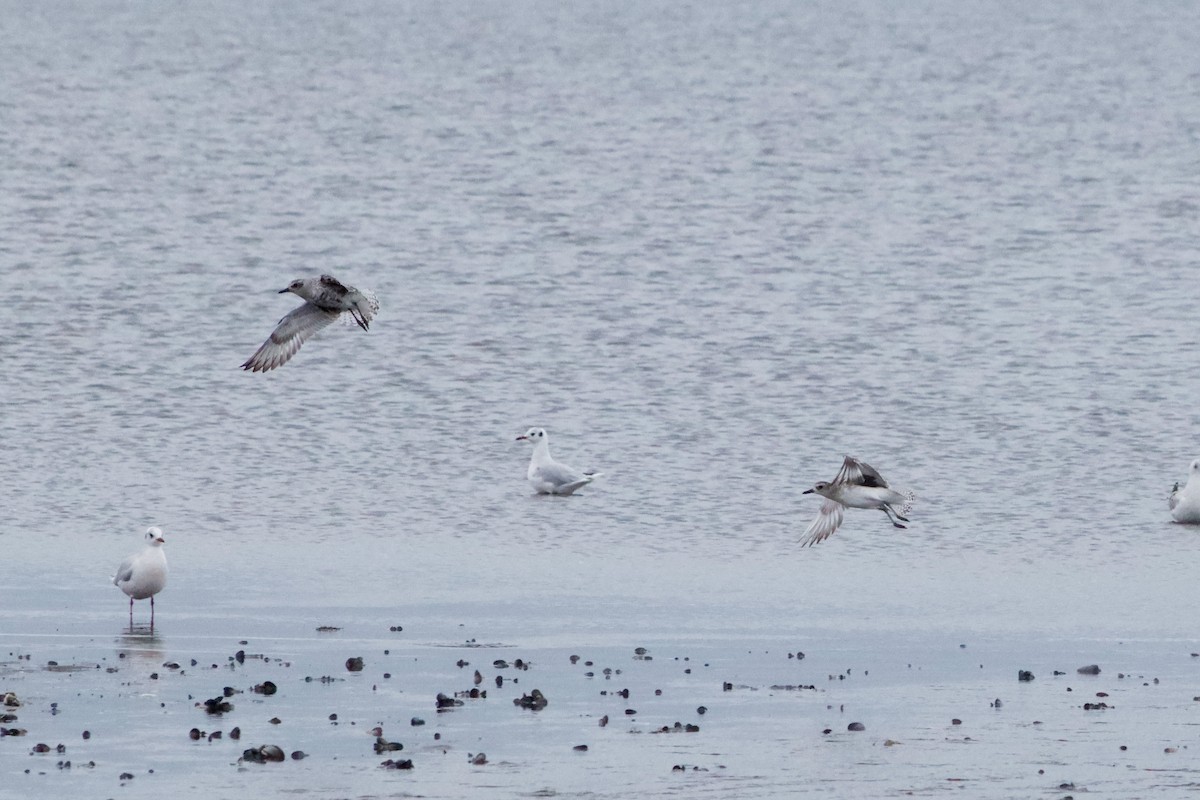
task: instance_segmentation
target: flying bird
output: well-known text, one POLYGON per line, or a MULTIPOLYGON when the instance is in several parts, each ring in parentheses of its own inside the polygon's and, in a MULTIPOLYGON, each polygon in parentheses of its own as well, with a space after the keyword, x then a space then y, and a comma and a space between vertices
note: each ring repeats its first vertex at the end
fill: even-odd
POLYGON ((883 510, 895 527, 904 529, 908 520, 904 515, 909 509, 914 498, 911 493, 902 493, 891 488, 881 475, 871 466, 850 456, 846 456, 841 468, 831 482, 819 482, 803 494, 816 493, 826 498, 817 515, 805 531, 801 546, 810 546, 824 540, 834 533, 842 523, 845 507, 883 510))
POLYGON ((307 301, 282 318, 270 336, 262 345, 241 367, 254 372, 265 372, 283 365, 296 353, 307 339, 347 313, 359 327, 366 331, 379 309, 379 304, 374 295, 343 284, 331 275, 294 280, 278 293, 293 293, 307 301))
POLYGON ((603 474, 596 472, 580 472, 553 459, 549 453, 548 435, 543 428, 530 428, 525 434, 517 437, 516 441, 530 441, 534 447, 527 472, 527 478, 538 494, 570 495, 580 488, 590 483, 603 474))
POLYGON ((128 557, 120 564, 112 582, 130 597, 130 624, 132 625, 134 600, 150 598, 151 614, 151 629, 154 621, 154 595, 163 590, 167 579, 167 562, 162 547, 165 541, 160 527, 152 526, 145 533, 146 546, 139 552, 128 557))

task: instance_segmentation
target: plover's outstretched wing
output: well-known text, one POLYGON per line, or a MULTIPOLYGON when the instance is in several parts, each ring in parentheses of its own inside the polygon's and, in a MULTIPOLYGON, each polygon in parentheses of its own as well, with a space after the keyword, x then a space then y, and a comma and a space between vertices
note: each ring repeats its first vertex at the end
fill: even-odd
POLYGON ((844 459, 843 465, 831 483, 842 483, 871 487, 888 488, 887 482, 873 467, 847 454, 844 459))
POLYGON ((817 515, 805 531, 799 546, 810 546, 824 540, 834 533, 843 521, 844 508, 842 504, 830 499, 825 499, 817 515))
POLYGON ((340 315, 342 311, 321 308, 311 302, 306 302, 282 318, 270 336, 256 352, 246 362, 241 365, 243 369, 255 372, 271 370, 285 364, 300 348, 305 341, 318 331, 335 321, 340 315))

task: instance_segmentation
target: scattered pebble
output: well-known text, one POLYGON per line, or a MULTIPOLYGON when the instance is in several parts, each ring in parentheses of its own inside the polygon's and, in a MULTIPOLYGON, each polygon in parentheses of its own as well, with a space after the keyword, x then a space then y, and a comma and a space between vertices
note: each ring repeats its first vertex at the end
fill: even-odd
POLYGON ((855 732, 861 731, 865 731, 865 724, 858 722, 853 722, 848 725, 847 730, 855 732))
POLYGON ((255 763, 280 762, 284 761, 286 757, 282 749, 275 745, 264 745, 257 748, 250 748, 243 751, 242 760, 255 763))
POLYGON ((364 666, 363 657, 352 657, 347 659, 346 664, 346 670, 353 672, 359 672, 363 670, 364 666))
POLYGON ((514 705, 531 710, 540 710, 544 708, 548 705, 548 701, 540 690, 534 688, 531 692, 513 700, 514 705))
POLYGON ((1096 664, 1092 664, 1077 668, 1077 673, 1087 675, 1099 675, 1102 669, 1096 664))

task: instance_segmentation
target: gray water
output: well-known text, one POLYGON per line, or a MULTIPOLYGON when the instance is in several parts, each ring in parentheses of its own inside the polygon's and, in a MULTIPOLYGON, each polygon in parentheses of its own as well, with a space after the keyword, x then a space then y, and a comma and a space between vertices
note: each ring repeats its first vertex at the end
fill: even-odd
MULTIPOLYGON (((133 4, 5 2, 0 19, 0 430, 5 652, 59 653, 72 642, 115 641, 127 625, 125 599, 107 580, 150 523, 164 527, 172 577, 157 606, 165 660, 211 639, 223 659, 246 636, 293 638, 319 650, 313 627, 328 623, 373 646, 397 622, 422 643, 489 641, 564 653, 578 643, 629 651, 636 645, 804 648, 806 636, 865 655, 874 636, 904 634, 956 651, 961 639, 995 637, 997 651, 1034 652, 1028 642, 1146 642, 1153 652, 1197 649, 1196 531, 1169 523, 1165 494, 1199 453, 1195 241, 1200 229, 1200 8, 1190 4, 593 3, 133 4), (238 369, 297 299, 275 293, 293 278, 325 272, 377 293, 383 309, 368 333, 336 325, 317 335, 282 369, 259 376, 238 369), (918 495, 909 531, 895 531, 879 513, 852 510, 835 537, 808 551, 795 546, 820 503, 799 491, 834 474, 849 452, 918 495), (555 457, 606 476, 571 499, 532 497, 523 478, 529 450, 514 438, 533 424, 548 428, 555 457)), ((797 775, 768 768, 740 793, 793 793, 797 775)), ((379 781, 369 752, 344 781, 379 781)), ((840 795, 875 796, 898 790, 849 782, 840 795)), ((995 775, 997 797, 1035 791, 995 775)), ((566 792, 600 792, 602 777, 557 787, 566 792)), ((20 775, 28 759, 10 758, 0 772, 20 775)), ((254 791, 297 791, 287 778, 254 791)), ((1123 796, 1155 789, 1130 777, 1123 796)))

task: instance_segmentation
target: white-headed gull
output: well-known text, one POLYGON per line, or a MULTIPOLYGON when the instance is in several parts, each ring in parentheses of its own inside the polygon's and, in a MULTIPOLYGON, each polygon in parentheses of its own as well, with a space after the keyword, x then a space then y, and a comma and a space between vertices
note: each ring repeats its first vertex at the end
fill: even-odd
POLYGON ((1189 524, 1195 524, 1200 523, 1200 460, 1195 460, 1190 463, 1188 480, 1181 489, 1177 482, 1169 498, 1169 508, 1175 522, 1189 524))
POLYGON ((530 428, 525 434, 517 437, 516 441, 530 441, 534 447, 527 472, 527 478, 538 494, 570 495, 580 488, 590 483, 603 474, 596 472, 580 472, 553 459, 549 453, 548 435, 543 428, 530 428))
POLYGON ((165 586, 167 578, 167 563, 163 549, 164 539, 162 529, 153 525, 145 533, 146 546, 139 552, 126 558, 118 568, 113 580, 114 584, 130 597, 130 619, 132 625, 133 606, 134 600, 150 598, 151 612, 151 628, 154 620, 154 595, 160 592, 165 586))
POLYGON ((801 546, 810 546, 827 538, 835 532, 842 522, 845 507, 883 510, 896 528, 907 528, 902 522, 908 521, 904 515, 908 511, 914 496, 910 493, 902 493, 892 489, 879 473, 869 465, 850 456, 846 456, 841 468, 833 480, 829 482, 819 482, 803 494, 816 493, 826 498, 817 515, 805 531, 801 546))
POLYGON ((293 293, 307 301, 282 318, 270 336, 256 352, 242 365, 243 369, 255 372, 271 370, 284 364, 296 353, 307 339, 346 313, 365 331, 380 308, 374 295, 343 284, 329 274, 316 277, 295 280, 278 293, 293 293))

